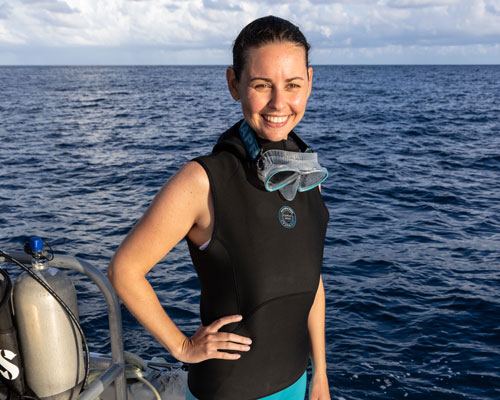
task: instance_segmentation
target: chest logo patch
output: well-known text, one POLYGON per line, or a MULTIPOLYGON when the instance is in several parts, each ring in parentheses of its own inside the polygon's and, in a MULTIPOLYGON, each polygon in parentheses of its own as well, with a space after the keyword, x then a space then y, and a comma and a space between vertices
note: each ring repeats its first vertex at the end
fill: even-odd
POLYGON ((291 229, 295 227, 296 223, 296 215, 293 209, 289 206, 284 206, 280 208, 278 217, 280 222, 282 226, 288 229, 291 229))

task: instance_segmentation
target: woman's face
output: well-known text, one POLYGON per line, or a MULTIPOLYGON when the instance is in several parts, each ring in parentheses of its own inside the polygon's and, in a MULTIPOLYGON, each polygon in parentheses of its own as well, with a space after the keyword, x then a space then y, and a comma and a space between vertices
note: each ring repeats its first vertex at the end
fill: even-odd
POLYGON ((247 122, 259 137, 273 141, 286 139, 289 133, 300 121, 304 114, 312 83, 312 67, 306 68, 305 49, 291 42, 277 42, 258 47, 249 48, 246 53, 246 62, 238 82, 233 69, 228 67, 227 74, 228 87, 233 98, 241 101, 242 111, 247 122))

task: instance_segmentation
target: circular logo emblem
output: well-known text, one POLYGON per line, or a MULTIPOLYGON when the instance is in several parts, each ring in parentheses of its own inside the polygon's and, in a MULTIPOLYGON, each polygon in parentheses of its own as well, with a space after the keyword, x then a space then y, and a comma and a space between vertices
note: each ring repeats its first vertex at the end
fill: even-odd
POLYGON ((296 223, 296 215, 293 209, 289 206, 284 206, 280 208, 279 213, 279 220, 282 226, 288 229, 291 229, 295 227, 296 223))

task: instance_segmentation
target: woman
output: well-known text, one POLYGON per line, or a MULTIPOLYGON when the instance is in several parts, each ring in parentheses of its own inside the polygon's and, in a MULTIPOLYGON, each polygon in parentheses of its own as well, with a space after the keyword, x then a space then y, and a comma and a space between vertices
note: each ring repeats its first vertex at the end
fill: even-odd
POLYGON ((233 66, 228 68, 226 74, 229 91, 235 100, 240 101, 244 118, 221 136, 212 154, 187 163, 162 188, 144 215, 127 236, 112 259, 109 269, 109 277, 119 296, 135 316, 175 358, 189 364, 187 399, 304 399, 307 362, 312 355, 313 373, 310 389, 310 399, 330 399, 326 370, 324 334, 325 299, 320 273, 328 214, 317 186, 328 176, 317 161, 317 157, 292 130, 302 118, 311 89, 313 70, 308 65, 309 45, 300 30, 288 21, 271 16, 258 19, 244 28, 236 40, 233 49, 233 66), (201 325, 192 337, 186 337, 165 313, 145 275, 159 261, 185 236, 201 283, 201 325))

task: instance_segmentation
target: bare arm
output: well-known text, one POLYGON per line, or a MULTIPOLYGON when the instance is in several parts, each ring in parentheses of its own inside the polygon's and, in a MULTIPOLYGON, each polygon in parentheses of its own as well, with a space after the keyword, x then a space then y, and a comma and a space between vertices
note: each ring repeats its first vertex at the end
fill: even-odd
POLYGON ((245 351, 249 349, 250 339, 217 331, 224 325, 240 320, 241 316, 226 316, 206 327, 201 326, 192 338, 187 338, 173 322, 164 310, 151 286, 146 278, 146 274, 186 235, 195 243, 201 244, 210 237, 213 224, 211 196, 208 178, 202 167, 198 163, 192 162, 185 166, 161 189, 144 215, 125 238, 112 259, 108 271, 109 278, 116 291, 126 306, 145 328, 176 358, 185 362, 199 362, 209 358, 238 359, 240 354, 232 354, 218 350, 232 350, 245 351))
POLYGON ((325 299, 324 288, 322 278, 320 280, 313 305, 310 311, 308 321, 308 326, 311 342, 311 348, 313 367, 313 377, 310 389, 310 400, 327 400, 331 399, 329 389, 326 368, 325 341, 325 299))

